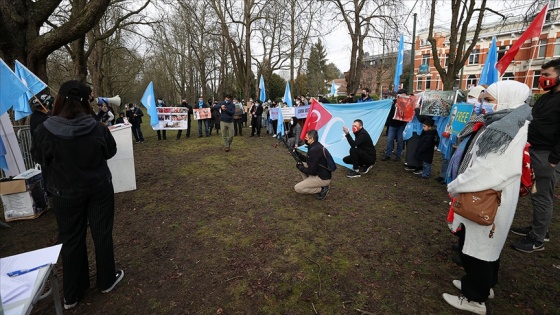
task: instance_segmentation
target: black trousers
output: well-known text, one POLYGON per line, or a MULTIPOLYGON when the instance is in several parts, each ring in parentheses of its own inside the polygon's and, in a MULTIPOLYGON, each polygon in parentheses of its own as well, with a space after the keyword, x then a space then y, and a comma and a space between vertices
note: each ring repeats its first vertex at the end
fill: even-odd
MULTIPOLYGON (((185 133, 186 138, 189 138, 190 136, 190 129, 191 123, 189 119, 188 124, 188 128, 186 130, 186 135, 185 133)), ((177 133, 177 137, 175 138, 180 139, 183 130, 178 130, 177 133)))
POLYGON ((132 124, 132 125, 131 129, 136 142, 141 141, 143 142, 144 140, 140 124, 132 124))
POLYGON ((114 220, 114 193, 112 184, 108 183, 95 189, 88 195, 72 198, 64 198, 57 196, 52 197, 53 205, 59 232, 59 241, 62 245, 61 253, 63 268, 63 288, 65 300, 71 303, 82 297, 84 293, 90 286, 88 257, 86 243, 86 235, 88 221, 95 249, 97 287, 102 290, 109 288, 116 281, 116 274, 112 233, 114 220))
POLYGON ((251 122, 251 126, 252 128, 251 133, 252 137, 255 133, 255 130, 258 136, 260 136, 261 132, 261 124, 262 116, 260 115, 255 116, 257 117, 252 117, 251 122))
POLYGON ((164 140, 166 140, 166 130, 157 130, 158 141, 159 140, 161 140, 162 139, 162 135, 164 140))
POLYGON ((237 135, 242 136, 242 131, 243 123, 242 118, 238 119, 235 119, 233 120, 234 124, 234 135, 237 136, 237 135))
POLYGON ((367 155, 364 151, 357 148, 351 148, 350 151, 350 155, 343 158, 343 162, 347 164, 352 164, 354 170, 358 170, 360 166, 369 166, 375 164, 376 160, 376 154, 372 155, 367 155))
POLYGON ((461 287, 463 295, 470 301, 481 302, 481 303, 487 301, 490 290, 498 283, 499 260, 492 262, 484 261, 461 253, 461 260, 466 274, 461 279, 461 287))

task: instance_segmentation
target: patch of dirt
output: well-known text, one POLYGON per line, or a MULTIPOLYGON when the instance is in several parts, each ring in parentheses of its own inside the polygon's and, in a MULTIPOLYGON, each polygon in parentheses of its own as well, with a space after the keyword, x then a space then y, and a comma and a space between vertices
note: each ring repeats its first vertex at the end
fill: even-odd
MULTIPOLYGON (((301 179, 294 162, 285 149, 272 147, 276 140, 271 137, 235 137, 231 152, 224 152, 221 139, 215 133, 210 137, 175 140, 171 131, 167 141, 157 141, 154 131, 146 130, 147 142, 134 145, 137 190, 116 194, 116 212, 114 237, 117 266, 125 270, 125 279, 109 294, 103 294, 95 287, 95 263, 92 244, 89 238, 91 288, 75 310, 64 312, 70 314, 365 314, 462 314, 446 304, 440 295, 445 292, 459 294, 450 282, 463 276, 463 270, 451 262, 452 245, 456 240, 445 224, 448 208, 446 188, 432 179, 424 180, 404 170, 402 162, 378 161, 370 173, 360 178, 348 179, 342 166, 335 172, 330 193, 325 201, 294 193, 293 186, 301 179)), ((529 255, 514 251, 508 246, 517 238, 511 235, 501 255, 500 281, 495 289, 496 298, 487 303, 488 314, 556 314, 560 306, 557 295, 560 290, 558 260, 560 230, 555 214, 550 231, 553 240, 545 244, 546 250, 529 255)), ((56 242, 57 229, 54 214, 52 209, 36 220, 10 222, 12 228, 1 230, 0 254, 6 256, 51 245, 56 242)), ((522 226, 529 224, 532 209, 529 198, 521 198, 513 225, 522 226)), ((52 301, 39 301, 31 314, 53 314, 52 301)), ((436 152, 432 178, 441 167, 441 155, 436 152)), ((379 158, 385 147, 386 137, 382 136, 377 146, 379 158)), ((56 271, 62 284, 61 263, 56 271)))

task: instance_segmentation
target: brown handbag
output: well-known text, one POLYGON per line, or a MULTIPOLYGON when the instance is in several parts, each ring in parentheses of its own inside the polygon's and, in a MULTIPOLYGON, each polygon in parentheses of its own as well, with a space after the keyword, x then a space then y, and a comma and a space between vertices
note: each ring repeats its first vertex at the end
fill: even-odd
POLYGON ((452 203, 452 210, 457 214, 478 224, 486 226, 493 225, 492 229, 488 237, 492 238, 495 229, 494 220, 497 210, 501 203, 501 191, 496 191, 492 189, 488 189, 479 192, 459 193, 452 203))

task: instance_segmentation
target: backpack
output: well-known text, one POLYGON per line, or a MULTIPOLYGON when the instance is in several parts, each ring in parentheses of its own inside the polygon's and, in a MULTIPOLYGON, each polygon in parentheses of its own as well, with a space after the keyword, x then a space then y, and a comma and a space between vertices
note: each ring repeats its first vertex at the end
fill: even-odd
POLYGON ((522 162, 522 171, 519 196, 524 196, 536 193, 536 187, 534 170, 531 164, 531 160, 530 156, 529 149, 531 145, 527 143, 524 148, 522 162))
POLYGON ((325 158, 327 162, 327 167, 326 167, 330 172, 334 172, 337 168, 336 164, 333 159, 332 156, 328 150, 324 147, 323 146, 323 151, 325 158))

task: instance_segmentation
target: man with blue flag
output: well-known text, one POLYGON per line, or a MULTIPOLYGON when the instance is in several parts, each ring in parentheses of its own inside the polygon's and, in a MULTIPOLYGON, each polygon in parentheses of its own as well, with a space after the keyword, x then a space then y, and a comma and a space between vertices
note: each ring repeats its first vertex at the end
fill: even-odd
POLYGON ((302 162, 297 162, 296 166, 301 173, 303 180, 294 186, 295 192, 303 194, 316 194, 318 200, 324 200, 329 192, 332 175, 331 172, 327 166, 327 158, 325 150, 326 150, 318 140, 318 131, 313 129, 307 132, 305 136, 305 144, 308 145, 308 152, 307 157, 296 150, 297 153, 302 162))

